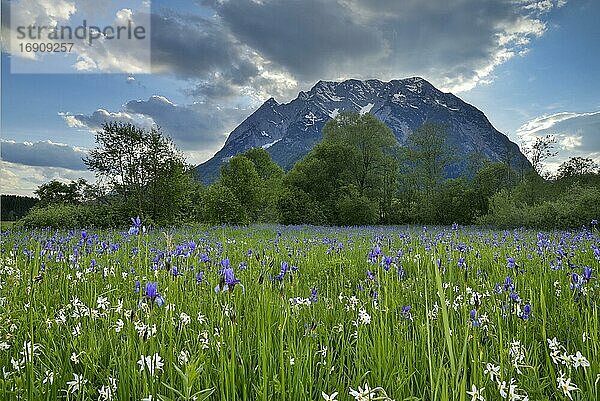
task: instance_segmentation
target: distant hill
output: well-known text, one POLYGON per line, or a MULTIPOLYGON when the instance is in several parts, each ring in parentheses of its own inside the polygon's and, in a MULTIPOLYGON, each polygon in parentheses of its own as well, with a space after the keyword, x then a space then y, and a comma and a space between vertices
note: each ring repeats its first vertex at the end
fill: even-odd
MULTIPOLYGON (((426 122, 442 123, 447 129, 449 144, 458 152, 457 157, 464 160, 464 156, 475 151, 492 161, 501 161, 508 153, 514 166, 530 168, 530 164, 517 145, 493 127, 483 112, 452 94, 442 92, 422 78, 414 77, 406 79, 384 82, 377 80, 348 80, 341 82, 319 81, 309 92, 300 92, 297 98, 288 103, 282 104, 271 98, 231 132, 223 148, 210 159, 195 168, 196 173, 204 183, 210 183, 218 177, 221 165, 233 156, 254 147, 265 148, 282 168, 288 170, 300 159, 307 154, 322 137, 322 129, 326 122, 342 111, 370 112, 391 128, 400 144, 405 144, 409 134, 426 122)), ((464 171, 465 163, 459 163, 454 170, 448 173, 452 176, 458 176, 464 171)))

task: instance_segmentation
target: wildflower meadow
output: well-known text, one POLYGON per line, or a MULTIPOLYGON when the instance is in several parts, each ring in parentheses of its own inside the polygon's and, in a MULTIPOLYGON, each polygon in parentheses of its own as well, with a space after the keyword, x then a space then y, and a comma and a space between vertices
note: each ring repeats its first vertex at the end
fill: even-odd
POLYGON ((151 229, 140 218, 132 219, 130 230, 11 230, 2 232, 0 264, 0 400, 416 400, 597 400, 600 383, 600 326, 599 304, 600 232, 596 222, 574 231, 493 230, 465 227, 368 227, 344 228, 267 226, 151 229))

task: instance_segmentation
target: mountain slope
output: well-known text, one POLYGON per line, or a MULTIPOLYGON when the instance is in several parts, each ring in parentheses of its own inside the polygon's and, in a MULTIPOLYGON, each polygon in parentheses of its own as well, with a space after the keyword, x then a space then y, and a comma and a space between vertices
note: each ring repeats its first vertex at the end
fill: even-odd
MULTIPOLYGON (((400 144, 405 144, 409 134, 426 122, 434 122, 444 124, 447 130, 449 143, 458 153, 459 158, 476 150, 492 161, 500 161, 509 151, 513 156, 514 165, 531 166, 518 146, 494 128, 481 111, 450 93, 443 93, 421 77, 385 82, 377 80, 348 80, 341 82, 319 81, 309 92, 300 92, 297 98, 286 104, 279 104, 272 97, 244 121, 231 133, 222 149, 211 159, 196 167, 196 172, 203 182, 210 183, 218 177, 220 166, 233 156, 254 147, 263 147, 270 153, 274 161, 287 170, 311 150, 322 137, 321 130, 327 121, 343 111, 371 112, 391 128, 400 144)), ((459 164, 457 169, 449 173, 457 177, 463 168, 459 164)))

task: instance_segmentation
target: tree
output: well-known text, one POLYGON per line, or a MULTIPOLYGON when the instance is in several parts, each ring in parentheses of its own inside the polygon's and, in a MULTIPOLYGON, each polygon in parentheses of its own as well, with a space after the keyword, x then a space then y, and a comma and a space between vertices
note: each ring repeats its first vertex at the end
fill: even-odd
POLYGON ((550 158, 555 157, 558 152, 554 150, 554 148, 557 142, 555 136, 551 135, 547 135, 543 137, 537 137, 531 147, 525 148, 525 152, 531 162, 534 169, 540 176, 544 176, 544 162, 550 158))
POLYGON ((330 121, 323 127, 323 140, 327 142, 346 144, 352 150, 347 160, 353 183, 357 188, 361 196, 370 191, 379 192, 381 183, 381 169, 388 167, 397 146, 397 142, 391 129, 373 115, 369 113, 364 114, 354 113, 342 113, 330 121))
POLYGON ((91 187, 85 179, 81 178, 76 181, 72 181, 69 183, 64 183, 56 180, 52 180, 39 186, 33 193, 40 199, 39 206, 45 206, 51 204, 63 203, 66 204, 77 204, 87 200, 90 195, 91 187))
POLYGON ((405 199, 409 199, 412 204, 413 214, 420 222, 435 222, 436 217, 436 194, 445 177, 445 170, 455 161, 446 142, 447 134, 444 126, 433 123, 425 123, 408 136, 408 146, 405 150, 404 157, 406 161, 404 168, 405 172, 403 176, 405 199))
MULTIPOLYGON (((392 198, 396 190, 398 165, 396 160, 397 143, 392 131, 371 114, 343 113, 327 123, 323 130, 323 141, 316 145, 310 153, 297 163, 284 180, 284 185, 290 190, 284 192, 287 200, 291 194, 296 194, 299 199, 293 203, 301 207, 302 201, 311 206, 317 205, 318 213, 310 218, 322 217, 321 224, 364 224, 372 222, 385 221, 391 208, 392 198), (350 207, 351 202, 357 202, 371 210, 375 204, 375 220, 371 219, 371 213, 356 218, 352 216, 359 216, 355 208, 350 207)), ((288 208, 283 209, 283 202, 279 201, 280 215, 293 216, 290 221, 303 214, 288 208)))
POLYGON ((221 172, 220 183, 231 191, 232 195, 236 198, 249 217, 251 221, 256 221, 258 212, 261 207, 260 201, 261 197, 260 177, 253 163, 244 154, 233 156, 226 164, 221 167, 221 172))
POLYGON ((447 134, 445 128, 441 125, 433 123, 426 123, 408 136, 408 158, 412 165, 413 171, 419 180, 421 190, 425 192, 430 199, 445 177, 445 169, 454 161, 446 142, 447 134))
POLYGON ((156 223, 169 224, 182 215, 184 207, 189 201, 189 196, 193 187, 188 167, 182 154, 175 146, 172 140, 163 135, 157 127, 147 130, 134 125, 115 122, 104 123, 101 130, 96 133, 96 146, 84 162, 110 194, 117 195, 117 199, 123 200, 128 213, 147 216, 156 223))
POLYGON ((598 164, 594 160, 590 158, 576 157, 571 157, 570 159, 562 163, 559 167, 557 173, 557 178, 559 179, 568 177, 579 176, 589 174, 593 174, 598 173, 598 164))
POLYGON ((203 220, 212 224, 244 224, 248 222, 248 215, 240 202, 231 189, 217 181, 208 187, 203 198, 203 220))

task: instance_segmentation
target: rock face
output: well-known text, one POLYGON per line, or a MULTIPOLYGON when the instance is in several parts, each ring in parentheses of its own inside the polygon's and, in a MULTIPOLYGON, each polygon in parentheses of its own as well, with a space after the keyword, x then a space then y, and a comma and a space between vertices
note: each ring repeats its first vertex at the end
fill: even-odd
MULTIPOLYGON (((204 183, 210 183, 218 177, 221 165, 233 156, 254 147, 262 147, 270 153, 274 161, 287 171, 300 159, 307 154, 322 137, 322 129, 327 121, 343 111, 370 112, 391 128, 400 144, 405 144, 410 133, 426 122, 440 123, 446 127, 449 143, 457 154, 457 159, 463 159, 469 153, 477 151, 492 161, 498 161, 510 153, 513 165, 530 168, 529 163, 516 144, 494 128, 481 111, 452 94, 442 92, 422 78, 415 77, 385 82, 377 80, 348 80, 341 82, 319 81, 309 92, 300 92, 297 98, 286 104, 280 104, 271 98, 232 131, 222 149, 211 159, 196 167, 196 173, 204 183)), ((458 176, 464 168, 464 163, 460 163, 449 172, 449 176, 458 176)))

